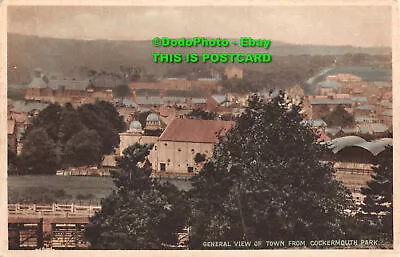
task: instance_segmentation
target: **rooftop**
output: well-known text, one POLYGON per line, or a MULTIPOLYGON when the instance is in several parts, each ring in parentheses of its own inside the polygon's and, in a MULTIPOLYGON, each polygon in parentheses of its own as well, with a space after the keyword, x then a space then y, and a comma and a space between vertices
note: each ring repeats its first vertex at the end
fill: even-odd
POLYGON ((340 88, 340 86, 337 82, 333 81, 322 81, 317 84, 318 87, 329 88, 340 88))
POLYGON ((337 138, 330 142, 330 146, 329 146, 335 154, 339 152, 341 150, 347 147, 357 147, 362 148, 368 151, 374 155, 375 156, 384 151, 386 146, 391 145, 393 145, 393 139, 391 138, 384 138, 369 142, 359 137, 355 136, 349 136, 345 137, 337 138))
POLYGON ((218 132, 221 135, 225 135, 228 130, 235 124, 229 121, 215 120, 184 119, 174 119, 167 127, 160 137, 159 141, 175 141, 184 142, 207 143, 218 143, 218 132))
POLYGON ((142 105, 162 105, 163 103, 163 99, 160 97, 156 97, 151 96, 153 97, 136 97, 136 100, 137 104, 142 105))
POLYGON ((351 99, 343 98, 332 98, 334 99, 328 98, 313 98, 309 100, 312 105, 326 104, 341 105, 350 105, 352 104, 352 100, 351 99))
POLYGON ((11 110, 12 112, 23 113, 28 113, 34 110, 41 110, 47 107, 48 105, 48 104, 37 102, 27 102, 22 100, 20 101, 14 101, 13 103, 13 107, 11 110))

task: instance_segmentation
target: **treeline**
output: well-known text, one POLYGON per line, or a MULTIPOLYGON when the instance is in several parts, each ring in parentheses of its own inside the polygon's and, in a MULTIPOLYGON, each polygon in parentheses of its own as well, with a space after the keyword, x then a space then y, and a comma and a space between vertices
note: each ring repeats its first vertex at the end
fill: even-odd
POLYGON ((57 169, 85 165, 95 165, 101 163, 103 155, 112 153, 114 148, 119 145, 119 137, 118 133, 124 130, 126 125, 122 118, 112 104, 104 101, 97 101, 96 103, 82 105, 75 109, 72 105, 68 103, 63 106, 56 104, 52 104, 40 112, 32 121, 28 127, 24 136, 22 150, 20 156, 16 156, 9 152, 11 164, 9 168, 9 173, 14 174, 54 174, 57 169))

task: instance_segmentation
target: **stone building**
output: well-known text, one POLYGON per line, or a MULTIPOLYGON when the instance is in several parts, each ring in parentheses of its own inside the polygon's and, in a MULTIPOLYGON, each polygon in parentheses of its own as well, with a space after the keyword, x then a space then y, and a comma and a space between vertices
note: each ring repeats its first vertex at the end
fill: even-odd
POLYGON ((161 135, 154 150, 156 153, 156 159, 149 159, 153 166, 156 172, 163 172, 183 174, 194 173, 198 171, 194 158, 197 153, 204 154, 208 157, 211 157, 214 148, 214 144, 218 142, 218 134, 223 135, 232 127, 234 123, 229 121, 213 120, 181 119, 174 119, 161 135))

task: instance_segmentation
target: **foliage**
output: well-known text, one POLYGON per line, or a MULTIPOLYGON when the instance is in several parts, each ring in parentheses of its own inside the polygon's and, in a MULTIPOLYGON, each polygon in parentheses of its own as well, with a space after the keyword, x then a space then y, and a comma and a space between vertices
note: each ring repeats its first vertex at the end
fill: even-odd
POLYGON ((11 175, 18 174, 18 168, 17 170, 18 161, 18 157, 14 150, 9 147, 11 146, 8 146, 7 159, 7 174, 11 175))
POLYGON ((108 197, 102 203, 102 207, 101 211, 91 218, 89 226, 86 233, 86 238, 89 240, 91 249, 163 249, 167 245, 176 244, 177 240, 176 233, 182 229, 186 222, 188 211, 186 201, 181 192, 174 186, 170 184, 161 184, 150 177, 151 172, 151 168, 146 158, 152 146, 135 144, 124 150, 123 156, 117 159, 117 168, 111 172, 117 189, 108 197))
POLYGON ((216 114, 214 113, 205 111, 199 108, 200 109, 196 109, 185 115, 189 118, 199 119, 206 120, 212 120, 216 118, 216 114))
POLYGON ((371 175, 372 179, 371 181, 367 182, 367 187, 362 188, 361 191, 365 196, 365 198, 362 206, 362 210, 364 213, 363 218, 369 222, 371 232, 375 237, 378 236, 383 241, 393 242, 393 146, 387 146, 386 150, 381 154, 375 162, 373 168, 374 173, 371 175))
POLYGON ((93 104, 85 104, 76 109, 69 103, 62 106, 58 104, 51 104, 43 110, 32 120, 32 124, 27 128, 26 135, 23 141, 23 145, 22 154, 17 166, 23 166, 21 170, 24 172, 45 173, 55 173, 56 169, 60 167, 65 168, 72 166, 83 165, 88 165, 99 163, 103 154, 109 154, 119 143, 119 137, 118 133, 124 130, 126 125, 114 106, 110 103, 102 101, 98 101, 93 104), (52 149, 46 152, 43 145, 36 147, 36 145, 41 145, 41 140, 35 136, 29 136, 36 130, 42 131, 40 133, 45 134, 44 141, 48 150, 51 145, 52 149), (41 160, 48 157, 50 158, 43 163, 47 163, 48 168, 45 172, 40 165, 41 160), (35 164, 36 161, 40 163, 35 164))
POLYGON ((94 164, 99 164, 102 159, 101 147, 102 149, 101 139, 97 132, 94 130, 83 129, 71 137, 71 138, 67 143, 65 147, 64 161, 74 166, 78 166, 94 164))
POLYGON ((122 84, 117 86, 112 90, 112 92, 114 97, 119 98, 127 98, 133 95, 128 85, 126 84, 122 84))
POLYGON ((301 125, 300 107, 285 102, 283 92, 266 104, 255 96, 249 102, 249 107, 239 118, 237 124, 219 143, 214 150, 213 157, 193 180, 193 188, 190 192, 193 202, 191 221, 190 248, 195 249, 201 248, 202 241, 259 240, 309 240, 339 238, 343 239, 350 238, 354 239, 351 229, 354 220, 345 212, 354 208, 350 194, 341 183, 334 178, 332 165, 319 161, 327 148, 315 142, 316 138, 310 127, 301 125))
POLYGON ((56 144, 49 136, 44 128, 38 128, 31 131, 25 138, 20 159, 20 164, 22 173, 37 174, 54 174, 59 166, 60 162, 59 156, 57 153, 56 144))
POLYGON ((102 146, 101 152, 104 154, 108 154, 112 152, 114 148, 119 144, 119 137, 118 132, 125 130, 125 124, 123 119, 112 104, 104 101, 98 101, 94 104, 87 104, 80 106, 77 110, 81 120, 87 128, 91 130, 95 130, 101 138, 102 146))
POLYGON ((206 160, 206 156, 205 154, 197 153, 196 154, 194 157, 195 164, 196 163, 200 163, 206 160))
POLYGON ((343 106, 339 105, 334 108, 324 119, 328 126, 335 126, 344 127, 351 126, 355 124, 354 116, 347 112, 343 106))

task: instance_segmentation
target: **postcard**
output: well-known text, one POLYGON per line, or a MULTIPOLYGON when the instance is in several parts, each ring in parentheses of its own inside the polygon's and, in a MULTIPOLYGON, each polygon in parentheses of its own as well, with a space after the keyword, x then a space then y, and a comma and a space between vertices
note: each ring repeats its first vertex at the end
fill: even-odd
POLYGON ((6 24, 2 28, 4 61, 3 116, 7 137, 4 141, 2 182, 4 188, 2 254, 12 256, 52 254, 131 254, 130 250, 152 250, 133 253, 172 255, 221 254, 274 254, 281 255, 314 254, 358 254, 398 256, 398 233, 395 206, 398 179, 394 171, 394 139, 399 121, 393 116, 398 78, 395 64, 398 45, 399 4, 393 1, 344 3, 298 2, 167 3, 145 2, 131 3, 35 3, 9 1, 0 3, 6 24))

